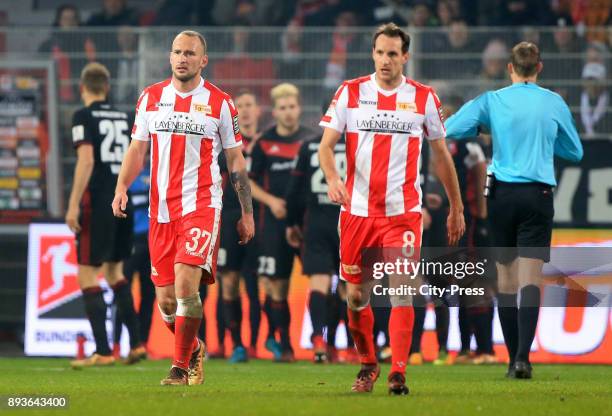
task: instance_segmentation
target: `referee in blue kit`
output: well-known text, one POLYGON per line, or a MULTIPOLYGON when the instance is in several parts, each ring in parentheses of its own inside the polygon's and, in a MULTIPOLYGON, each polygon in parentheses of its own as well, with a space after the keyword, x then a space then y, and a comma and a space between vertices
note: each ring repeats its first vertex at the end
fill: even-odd
POLYGON ((513 47, 508 70, 513 84, 496 91, 487 92, 467 103, 446 122, 447 137, 457 139, 475 137, 481 125, 491 130, 493 145, 492 162, 488 169, 488 212, 494 246, 503 248, 496 257, 498 276, 498 312, 510 360, 507 377, 531 378, 532 369, 529 359, 530 348, 535 335, 540 305, 540 283, 543 263, 550 261, 550 247, 554 212, 552 188, 556 185, 554 174, 554 155, 575 162, 582 160, 583 149, 569 108, 559 95, 536 84, 537 77, 543 67, 538 48, 534 43, 522 42, 513 47), (517 308, 517 294, 520 290, 520 300, 517 308))

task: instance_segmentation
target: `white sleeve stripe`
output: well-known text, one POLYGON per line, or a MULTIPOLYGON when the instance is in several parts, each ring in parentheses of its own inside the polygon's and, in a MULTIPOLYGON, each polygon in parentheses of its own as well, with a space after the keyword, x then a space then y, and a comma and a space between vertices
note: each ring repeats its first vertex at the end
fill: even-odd
POLYGON ((328 119, 322 119, 319 125, 322 126, 329 127, 340 132, 343 132, 346 126, 349 88, 345 85, 341 85, 342 90, 337 99, 333 98, 324 116, 328 119))
POLYGON ((139 105, 137 105, 136 112, 136 116, 134 122, 134 127, 133 131, 131 135, 132 139, 143 141, 150 141, 150 136, 148 126, 146 110, 147 103, 149 96, 148 92, 143 92, 142 96, 141 96, 139 105))
POLYGON ((427 132, 426 137, 427 139, 444 138, 446 137, 446 132, 444 124, 440 113, 440 109, 436 106, 434 96, 432 91, 429 91, 425 107, 425 115, 424 122, 427 132))
POLYGON ((149 138, 139 137, 134 134, 130 137, 134 140, 149 142, 150 140, 149 138))
POLYGON ((331 123, 322 121, 319 124, 320 127, 326 128, 330 128, 340 133, 344 133, 344 129, 340 129, 336 126, 331 123))
POLYGON ((237 140, 241 137, 238 125, 237 115, 233 117, 230 106, 226 98, 222 100, 219 118, 219 134, 221 143, 223 148, 230 148, 235 147, 236 144, 241 144, 241 140, 237 140))
POLYGON ((224 149, 229 149, 238 147, 242 145, 242 143, 240 142, 236 142, 228 145, 224 145, 223 148, 224 149))

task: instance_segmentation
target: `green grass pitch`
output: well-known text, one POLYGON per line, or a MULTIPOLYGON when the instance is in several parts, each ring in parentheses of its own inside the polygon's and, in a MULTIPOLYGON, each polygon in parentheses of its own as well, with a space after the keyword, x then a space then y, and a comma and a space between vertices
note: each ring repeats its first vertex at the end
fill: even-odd
POLYGON ((358 368, 350 365, 315 365, 308 362, 281 364, 259 361, 233 365, 220 361, 206 361, 206 380, 203 386, 181 387, 163 387, 158 384, 169 368, 169 361, 148 361, 132 366, 116 365, 110 368, 95 368, 76 371, 70 369, 66 359, 0 359, 0 394, 5 401, 7 395, 67 395, 70 408, 53 410, 8 410, 0 405, 0 414, 83 415, 91 416, 104 415, 229 415, 412 415, 416 416, 479 415, 555 415, 612 415, 612 366, 535 365, 533 380, 509 380, 504 377, 505 366, 443 366, 424 365, 407 369, 411 396, 393 397, 387 395, 386 378, 389 367, 385 365, 372 394, 351 394, 350 387, 358 368))

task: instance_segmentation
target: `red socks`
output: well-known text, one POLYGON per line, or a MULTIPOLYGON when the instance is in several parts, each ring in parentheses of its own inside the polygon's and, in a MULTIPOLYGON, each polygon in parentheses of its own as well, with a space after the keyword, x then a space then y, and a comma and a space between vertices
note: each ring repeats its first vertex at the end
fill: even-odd
MULTIPOLYGON (((186 366, 179 365, 174 361, 172 365, 187 369, 188 365, 188 361, 190 356, 192 352, 198 348, 199 344, 197 337, 194 335, 196 334, 200 324, 200 321, 198 321, 195 332, 192 339, 190 343, 189 352, 186 366)), ((183 322, 186 318, 185 317, 175 317, 175 321, 169 322, 164 319, 163 321, 167 328, 174 334, 175 334, 175 322, 182 318, 183 322)), ((175 356, 176 358, 176 353, 178 345, 177 342, 178 336, 175 335, 175 356)), ((195 318, 187 318, 193 320, 195 318)), ((185 349, 182 346, 181 349, 185 349)))
POLYGON ((399 306, 391 308, 389 323, 390 346, 392 351, 392 360, 391 373, 396 372, 404 374, 408 360, 409 353, 411 345, 414 320, 414 310, 412 306, 399 306))
POLYGON ((361 310, 357 311, 348 309, 348 326, 355 343, 355 345, 360 356, 360 360, 362 364, 375 364, 377 361, 375 352, 375 348, 373 336, 374 316, 370 305, 361 310))
POLYGON ((189 366, 189 362, 192 353, 199 345, 196 335, 201 322, 201 318, 196 318, 181 316, 176 316, 175 321, 175 345, 174 360, 172 365, 187 370, 189 366))
MULTIPOLYGON (((398 372, 405 375, 405 369, 408 361, 408 357, 412 339, 412 333, 414 321, 414 311, 412 306, 392 307, 389 323, 389 327, 390 343, 392 351, 392 363, 391 372, 398 372)), ((367 307, 359 311, 348 309, 349 327, 351 334, 354 338, 355 344, 360 355, 361 364, 372 364, 377 362, 375 352, 375 347, 373 335, 374 316, 370 304, 367 307)))

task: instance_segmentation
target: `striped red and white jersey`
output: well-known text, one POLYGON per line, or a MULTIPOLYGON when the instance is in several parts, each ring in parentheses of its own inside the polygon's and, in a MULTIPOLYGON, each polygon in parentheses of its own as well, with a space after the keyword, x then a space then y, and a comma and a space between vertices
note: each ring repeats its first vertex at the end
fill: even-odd
POLYGON ((218 163, 218 157, 222 150, 240 146, 242 141, 238 126, 237 112, 230 96, 209 82, 202 79, 198 87, 187 93, 182 93, 176 90, 169 79, 145 88, 138 101, 134 126, 132 130, 132 139, 151 142, 151 155, 150 198, 149 217, 161 223, 171 222, 203 207, 222 208, 222 179, 218 163))
POLYGON ((350 198, 349 213, 364 217, 383 217, 399 215, 409 212, 420 212, 422 199, 419 173, 422 138, 435 139, 446 138, 440 102, 432 87, 404 78, 399 87, 391 91, 382 90, 375 81, 375 73, 367 76, 344 82, 337 91, 326 113, 320 122, 320 126, 334 129, 342 133, 346 131, 346 177, 345 182, 350 198))

